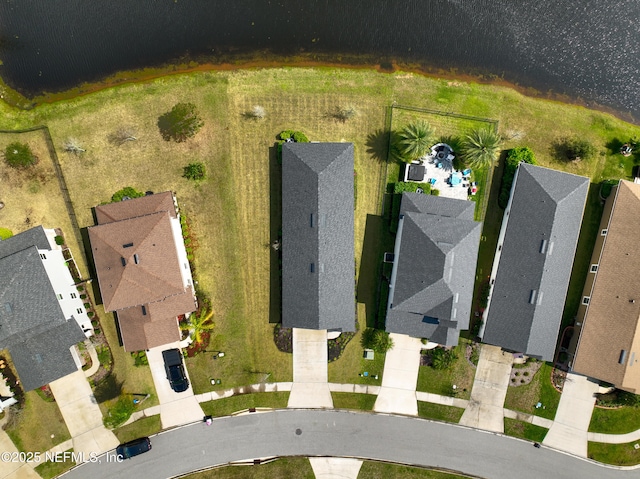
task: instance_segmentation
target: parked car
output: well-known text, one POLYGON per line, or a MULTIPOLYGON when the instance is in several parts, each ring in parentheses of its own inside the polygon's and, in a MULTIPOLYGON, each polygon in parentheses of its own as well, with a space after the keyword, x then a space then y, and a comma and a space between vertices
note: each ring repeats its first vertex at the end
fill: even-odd
POLYGON ((116 452, 117 456, 123 459, 127 459, 141 454, 150 450, 152 446, 149 437, 143 437, 128 442, 120 445, 116 448, 116 452))
POLYGON ((172 389, 176 392, 182 392, 188 389, 189 385, 189 382, 186 375, 183 363, 183 357, 181 352, 178 348, 162 351, 166 373, 172 389))

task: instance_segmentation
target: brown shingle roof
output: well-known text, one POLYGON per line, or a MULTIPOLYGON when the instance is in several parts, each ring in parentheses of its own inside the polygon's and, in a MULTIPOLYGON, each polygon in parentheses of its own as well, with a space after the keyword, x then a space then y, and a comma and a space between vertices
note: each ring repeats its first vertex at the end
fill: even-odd
MULTIPOLYGON (((610 197, 608 201, 615 201, 590 298, 588 309, 582 325, 581 334, 573 366, 574 371, 609 382, 625 389, 640 391, 640 333, 639 328, 640 306, 640 256, 637 252, 636 242, 640 236, 640 185, 625 181, 621 181, 614 196, 610 197), (622 362, 622 351, 627 351, 622 362)), ((608 228, 604 222, 602 228, 608 228)))
POLYGON ((169 212, 171 217, 177 218, 173 195, 170 191, 154 194, 132 200, 128 200, 97 206, 95 208, 96 217, 98 224, 106 224, 131 218, 138 217, 162 211, 169 212))
POLYGON ((159 212, 148 215, 96 226, 89 228, 89 235, 105 311, 113 311, 160 300, 166 297, 184 292, 184 287, 168 212, 159 212))

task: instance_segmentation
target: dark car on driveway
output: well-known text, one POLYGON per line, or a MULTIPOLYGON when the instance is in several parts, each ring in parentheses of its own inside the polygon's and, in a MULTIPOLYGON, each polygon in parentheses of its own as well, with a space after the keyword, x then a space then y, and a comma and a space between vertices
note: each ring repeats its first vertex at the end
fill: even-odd
POLYGON ((144 438, 139 438, 120 445, 116 449, 116 453, 119 458, 126 459, 139 455, 150 450, 152 446, 149 437, 142 437, 144 438))
POLYGON ((182 352, 178 349, 170 349, 162 352, 166 373, 172 389, 176 392, 182 392, 188 389, 189 383, 184 369, 182 352))

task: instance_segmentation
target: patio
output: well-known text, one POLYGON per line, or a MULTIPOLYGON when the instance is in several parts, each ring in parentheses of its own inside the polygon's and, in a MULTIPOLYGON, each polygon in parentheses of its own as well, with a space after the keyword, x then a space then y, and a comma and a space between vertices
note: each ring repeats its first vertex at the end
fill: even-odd
POLYGON ((404 178, 405 182, 410 181, 420 183, 430 183, 432 189, 438 189, 440 192, 440 196, 458 199, 467 200, 470 193, 471 184, 468 178, 469 170, 462 172, 452 169, 448 169, 443 166, 438 168, 439 162, 432 156, 428 156, 406 165, 405 169, 404 178))

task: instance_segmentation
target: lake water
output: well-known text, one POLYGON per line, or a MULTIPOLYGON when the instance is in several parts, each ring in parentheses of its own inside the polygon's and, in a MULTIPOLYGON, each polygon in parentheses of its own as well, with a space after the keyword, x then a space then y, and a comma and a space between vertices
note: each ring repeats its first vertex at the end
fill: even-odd
POLYGON ((321 55, 325 59, 342 55, 362 55, 368 62, 387 62, 392 59, 415 63, 424 67, 494 75, 519 84, 595 102, 640 118, 640 3, 636 0, 222 0, 122 0, 116 2, 80 0, 0 0, 0 76, 11 86, 29 96, 68 89, 84 81, 96 81, 116 72, 195 58, 216 62, 237 54, 267 51, 283 56, 304 52, 321 55))

